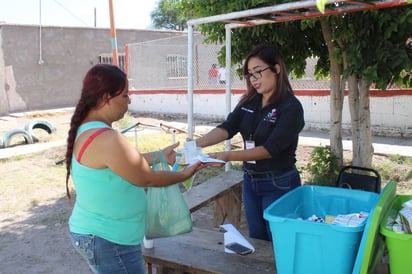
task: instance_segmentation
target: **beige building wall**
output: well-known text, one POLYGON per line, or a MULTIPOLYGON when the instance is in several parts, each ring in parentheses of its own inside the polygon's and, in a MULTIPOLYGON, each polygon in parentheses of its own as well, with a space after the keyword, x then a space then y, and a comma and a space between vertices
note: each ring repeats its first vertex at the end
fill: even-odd
MULTIPOLYGON (((40 36, 40 26, 0 24, 0 115, 12 112, 75 106, 80 93, 82 79, 87 70, 93 65, 99 63, 99 54, 112 54, 110 29, 66 27, 42 27, 40 36)), ((145 30, 117 30, 118 53, 125 53, 125 44, 140 42, 178 36, 182 34, 178 32, 145 30)))

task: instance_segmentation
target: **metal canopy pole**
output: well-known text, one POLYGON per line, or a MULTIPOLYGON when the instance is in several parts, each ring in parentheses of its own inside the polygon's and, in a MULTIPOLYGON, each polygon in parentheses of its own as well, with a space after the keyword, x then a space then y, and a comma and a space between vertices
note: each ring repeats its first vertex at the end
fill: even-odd
POLYGON ((194 48, 193 50, 194 44, 194 25, 188 23, 188 58, 187 62, 188 84, 188 113, 187 111, 188 137, 189 139, 193 139, 193 79, 194 75, 193 71, 194 65, 194 48))
POLYGON ((253 26, 261 24, 267 24, 283 22, 307 18, 316 17, 353 12, 357 12, 365 10, 370 10, 387 8, 404 6, 412 4, 406 0, 381 0, 366 2, 346 0, 327 0, 327 1, 324 14, 318 10, 316 6, 316 1, 312 0, 308 0, 304 1, 297 1, 279 4, 272 6, 252 9, 234 12, 189 20, 191 25, 198 25, 208 23, 222 22, 223 23, 235 23, 240 25, 237 27, 244 27, 253 26), (270 19, 256 19, 257 15, 272 14, 274 18, 270 19), (247 20, 249 16, 253 20, 247 20), (244 19, 244 21, 240 21, 237 19, 244 19))
MULTIPOLYGON (((226 56, 225 60, 226 64, 225 68, 226 90, 226 117, 231 111, 231 29, 229 25, 225 25, 226 47, 226 56)), ((226 140, 226 151, 230 151, 231 149, 231 140, 226 140)), ((226 171, 230 170, 230 162, 227 162, 225 166, 226 171)))

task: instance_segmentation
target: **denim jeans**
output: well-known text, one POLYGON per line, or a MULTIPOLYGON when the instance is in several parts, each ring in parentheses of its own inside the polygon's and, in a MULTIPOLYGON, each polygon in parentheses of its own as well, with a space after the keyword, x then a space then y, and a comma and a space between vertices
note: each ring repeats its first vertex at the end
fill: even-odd
POLYGON ((72 243, 74 247, 87 262, 89 266, 94 273, 103 274, 103 273, 112 274, 116 273, 121 274, 142 274, 146 273, 142 252, 141 245, 124 245, 116 244, 94 235, 84 235, 71 232, 70 234, 72 243))
POLYGON ((248 223, 249 233, 249 237, 271 241, 272 239, 268 221, 264 220, 263 213, 264 209, 274 202, 276 200, 289 191, 301 185, 301 180, 300 175, 297 169, 293 168, 292 170, 270 176, 256 176, 250 175, 245 172, 243 178, 243 188, 242 190, 247 223, 248 223))

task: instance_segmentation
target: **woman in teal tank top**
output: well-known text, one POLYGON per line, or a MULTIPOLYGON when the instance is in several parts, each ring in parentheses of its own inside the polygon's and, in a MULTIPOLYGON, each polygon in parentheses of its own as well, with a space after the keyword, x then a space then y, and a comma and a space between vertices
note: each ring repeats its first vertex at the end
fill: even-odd
MULTIPOLYGON (((145 273, 144 263, 141 248, 141 243, 144 236, 146 207, 145 187, 157 187, 166 186, 184 181, 204 166, 199 162, 179 172, 153 171, 150 167, 153 161, 154 152, 146 153, 139 153, 128 141, 123 135, 111 127, 112 123, 122 118, 127 111, 130 100, 128 93, 128 82, 125 73, 115 66, 106 64, 100 64, 92 67, 86 74, 83 81, 81 96, 72 117, 67 141, 66 162, 67 173, 66 178, 66 189, 68 198, 70 199, 68 184, 70 175, 74 183, 76 194, 76 201, 69 222, 70 232, 73 246, 80 253, 94 273, 145 273)), ((179 144, 177 143, 163 149, 164 154, 170 165, 174 163, 176 154, 174 150, 179 144)))

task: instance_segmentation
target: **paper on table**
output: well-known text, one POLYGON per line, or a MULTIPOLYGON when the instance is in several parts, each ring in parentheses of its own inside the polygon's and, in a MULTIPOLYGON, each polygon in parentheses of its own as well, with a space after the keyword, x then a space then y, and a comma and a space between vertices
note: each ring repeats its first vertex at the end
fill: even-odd
MULTIPOLYGON (((255 252, 255 249, 237 229, 231 224, 224 224, 219 226, 223 228, 227 231, 224 234, 224 243, 225 245, 233 242, 236 242, 250 248, 255 252)), ((226 248, 225 247, 225 252, 228 253, 234 253, 234 252, 226 248)))

